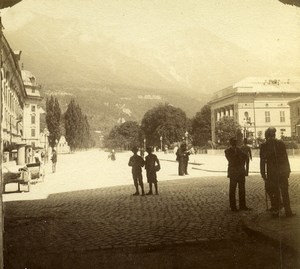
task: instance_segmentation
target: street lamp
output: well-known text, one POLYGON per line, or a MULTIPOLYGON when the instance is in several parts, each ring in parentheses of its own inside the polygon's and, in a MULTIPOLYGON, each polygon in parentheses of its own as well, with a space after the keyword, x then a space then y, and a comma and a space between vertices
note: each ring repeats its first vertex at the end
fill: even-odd
POLYGON ((162 141, 163 137, 161 136, 160 137, 160 141, 161 151, 162 153, 162 141))
POLYGON ((146 150, 146 139, 145 137, 143 141, 144 143, 144 150, 146 150))

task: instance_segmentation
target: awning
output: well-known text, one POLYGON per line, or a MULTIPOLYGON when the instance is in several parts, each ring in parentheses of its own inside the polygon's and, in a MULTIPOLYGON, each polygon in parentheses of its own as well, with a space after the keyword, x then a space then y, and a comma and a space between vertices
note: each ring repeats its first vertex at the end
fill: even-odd
POLYGON ((11 7, 20 2, 21 1, 23 0, 0 0, 0 9, 2 9, 6 8, 11 7))

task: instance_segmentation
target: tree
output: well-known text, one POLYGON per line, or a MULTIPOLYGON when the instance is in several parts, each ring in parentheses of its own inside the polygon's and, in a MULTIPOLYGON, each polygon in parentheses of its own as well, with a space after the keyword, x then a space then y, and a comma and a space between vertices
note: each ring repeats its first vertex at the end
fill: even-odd
POLYGON ((216 124, 216 129, 215 127, 216 136, 220 145, 228 145, 228 142, 231 137, 235 137, 237 138, 239 142, 241 142, 243 137, 241 129, 241 126, 235 121, 233 117, 226 116, 217 121, 216 124))
POLYGON ((123 123, 114 127, 106 138, 105 141, 106 146, 112 148, 120 148, 129 149, 133 147, 134 146, 141 144, 141 131, 140 127, 138 123, 134 121, 130 121, 123 123))
POLYGON ((51 147, 52 147, 56 146, 56 142, 59 141, 61 134, 60 127, 61 115, 61 111, 59 103, 57 99, 52 96, 49 98, 51 99, 47 98, 46 103, 46 121, 47 127, 49 131, 49 143, 51 147))
POLYGON ((204 105, 200 111, 201 112, 197 112, 195 116, 192 120, 192 131, 191 131, 193 139, 193 144, 198 146, 202 146, 207 145, 208 141, 211 140, 211 110, 209 105, 204 105))
POLYGON ((88 122, 87 116, 83 114, 81 109, 79 105, 72 99, 69 104, 64 116, 65 122, 66 139, 72 151, 79 149, 88 148, 92 146, 93 144, 92 138, 90 132, 90 126, 88 122))
POLYGON ((181 141, 188 127, 188 120, 186 116, 185 112, 180 109, 168 104, 161 104, 146 112, 142 120, 141 124, 141 128, 145 136, 148 145, 160 145, 160 138, 161 136, 165 144, 170 144, 176 142, 181 141))

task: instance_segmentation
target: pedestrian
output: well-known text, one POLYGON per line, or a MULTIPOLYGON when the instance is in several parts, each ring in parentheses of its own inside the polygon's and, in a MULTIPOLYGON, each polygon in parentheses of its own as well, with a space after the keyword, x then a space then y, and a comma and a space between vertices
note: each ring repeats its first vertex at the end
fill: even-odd
POLYGON ((288 180, 291 171, 287 153, 283 141, 276 139, 276 129, 270 126, 265 133, 266 138, 266 142, 261 145, 260 152, 260 172, 263 179, 266 183, 268 193, 270 197, 271 203, 271 213, 273 217, 279 217, 279 214, 281 206, 281 198, 285 212, 285 216, 290 217, 294 216, 291 209, 290 204, 289 194, 288 187, 288 180))
POLYGON ((153 193, 152 188, 152 184, 154 184, 155 190, 155 194, 158 195, 157 175, 156 172, 158 172, 160 169, 160 163, 156 155, 152 153, 154 152, 153 151, 152 147, 148 147, 147 146, 146 151, 148 154, 145 159, 145 166, 147 178, 147 181, 149 185, 149 192, 145 195, 152 195, 153 193))
POLYGON ((237 138, 231 138, 229 142, 230 142, 230 147, 225 150, 225 155, 228 161, 228 173, 227 177, 230 179, 229 190, 229 198, 230 206, 231 210, 235 212, 238 211, 236 204, 236 189, 238 185, 239 193, 239 210, 252 210, 246 206, 245 189, 245 163, 247 156, 241 149, 237 147, 237 138))
POLYGON ((142 167, 144 166, 145 162, 143 158, 141 156, 137 155, 138 149, 137 147, 133 147, 132 150, 132 151, 134 155, 130 157, 128 165, 132 167, 132 175, 136 192, 132 195, 136 196, 139 195, 139 190, 138 185, 140 185, 142 193, 142 197, 143 196, 145 195, 143 182, 142 171, 142 167))
POLYGON ((188 174, 187 170, 189 157, 190 153, 187 149, 187 147, 186 143, 183 142, 180 146, 181 147, 177 150, 176 155, 177 156, 176 159, 177 160, 179 165, 178 166, 178 173, 180 176, 187 175, 189 175, 188 174))
POLYGON ((55 173, 56 171, 57 156, 57 153, 55 149, 53 149, 52 152, 51 160, 52 162, 52 173, 55 173))
POLYGON ((35 163, 40 163, 41 162, 41 158, 38 150, 36 150, 34 154, 34 157, 35 163))
POLYGON ((241 145, 241 149, 247 156, 247 158, 245 164, 246 176, 248 176, 249 172, 249 165, 250 159, 252 162, 252 155, 251 148, 248 146, 247 141, 248 143, 247 138, 244 138, 243 143, 242 147, 241 145))
POLYGON ((115 151, 113 148, 110 155, 112 161, 115 161, 116 160, 116 156, 115 151))

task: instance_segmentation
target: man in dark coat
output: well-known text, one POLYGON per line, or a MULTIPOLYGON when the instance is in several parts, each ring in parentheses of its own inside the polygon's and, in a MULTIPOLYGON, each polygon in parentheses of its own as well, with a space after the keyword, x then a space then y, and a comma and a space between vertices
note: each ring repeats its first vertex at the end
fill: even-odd
POLYGON ((241 149, 237 147, 237 138, 230 138, 230 147, 225 150, 225 155, 228 161, 228 176, 226 176, 230 179, 229 190, 229 197, 230 207, 232 211, 238 211, 236 204, 236 188, 238 184, 239 192, 239 210, 251 210, 246 206, 245 191, 245 164, 247 156, 241 149))
POLYGON ((188 174, 187 170, 189 157, 190 153, 187 149, 187 147, 186 143, 182 143, 176 153, 177 156, 176 159, 177 160, 179 164, 178 169, 178 173, 180 176, 187 175, 189 175, 188 174))
POLYGON ((272 215, 278 218, 281 205, 281 197, 286 217, 291 217, 294 215, 291 210, 290 203, 288 188, 288 179, 291 171, 289 162, 285 146, 283 141, 275 139, 276 129, 272 127, 267 129, 265 134, 266 138, 266 142, 261 145, 260 152, 260 169, 261 175, 265 182, 266 182, 267 190, 271 200, 272 210, 272 215))
POLYGON ((249 172, 249 165, 250 159, 252 162, 252 155, 251 148, 248 146, 247 141, 248 143, 247 138, 244 138, 243 142, 243 146, 242 144, 241 149, 247 156, 246 163, 245 161, 246 176, 248 176, 249 172))

